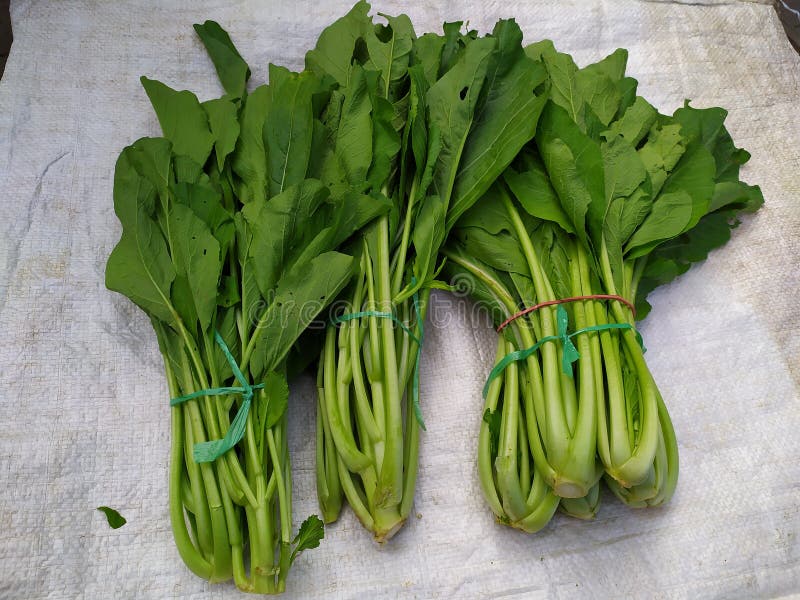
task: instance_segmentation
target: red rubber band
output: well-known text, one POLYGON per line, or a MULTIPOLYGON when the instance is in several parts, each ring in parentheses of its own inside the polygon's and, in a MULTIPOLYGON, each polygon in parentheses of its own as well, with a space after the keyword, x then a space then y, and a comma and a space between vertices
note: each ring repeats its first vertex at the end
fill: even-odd
POLYGON ((505 327, 518 318, 526 315, 544 307, 577 301, 590 300, 615 300, 620 302, 627 306, 632 312, 635 319, 636 311, 634 305, 626 299, 618 295, 604 294, 596 294, 594 295, 579 296, 546 301, 527 308, 513 315, 507 319, 497 328, 497 332, 502 331, 505 327))

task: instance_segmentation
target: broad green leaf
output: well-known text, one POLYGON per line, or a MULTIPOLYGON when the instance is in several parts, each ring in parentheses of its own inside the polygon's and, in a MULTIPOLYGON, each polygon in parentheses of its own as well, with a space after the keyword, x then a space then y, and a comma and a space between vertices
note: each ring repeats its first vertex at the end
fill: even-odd
POLYGON ((537 146, 550 179, 565 212, 569 217, 577 236, 584 244, 588 245, 587 228, 594 233, 595 241, 601 230, 606 207, 605 193, 604 169, 600 145, 585 135, 564 109, 549 101, 542 114, 536 137, 537 146))
POLYGON ((294 342, 323 309, 329 304, 348 283, 352 274, 353 258, 336 252, 327 252, 316 257, 308 263, 296 264, 290 271, 286 272, 278 283, 271 303, 258 322, 258 338, 251 362, 251 370, 254 375, 266 373, 275 369, 283 360, 294 342))
POLYGON ((177 183, 171 187, 176 201, 191 208, 195 215, 201 219, 209 228, 219 243, 221 254, 225 254, 235 235, 235 229, 232 215, 222 206, 220 193, 210 186, 197 183, 177 183))
POLYGON ((657 194, 661 189, 669 174, 675 167, 686 149, 686 142, 681 133, 681 128, 679 124, 655 125, 651 130, 646 142, 639 150, 639 155, 650 176, 653 194, 657 194))
POLYGON ((423 202, 415 222, 412 237, 416 255, 414 265, 414 274, 419 282, 425 282, 430 278, 435 268, 438 252, 444 241, 445 235, 444 227, 446 215, 446 208, 444 203, 438 196, 428 196, 423 202))
POLYGON ((203 167, 187 156, 179 155, 172 156, 172 174, 176 183, 197 183, 202 182, 202 184, 208 185, 210 180, 207 174, 204 172, 203 167))
POLYGON ((292 186, 266 203, 253 202, 243 207, 242 214, 247 221, 252 237, 252 243, 248 255, 253 259, 259 288, 263 297, 268 297, 280 278, 283 271, 305 248, 308 243, 328 224, 316 216, 317 211, 328 200, 329 192, 318 180, 306 180, 300 184, 292 186))
POLYGON ((431 84, 437 80, 441 63, 442 54, 445 41, 444 36, 439 35, 432 33, 427 33, 417 38, 412 48, 413 64, 420 65, 424 75, 424 79, 431 84))
POLYGON ((345 96, 336 138, 336 159, 341 166, 348 182, 352 185, 356 186, 365 180, 373 158, 372 151, 373 136, 371 115, 372 111, 366 76, 362 68, 354 66, 352 70, 352 78, 350 84, 344 92, 345 96))
POLYGON ((578 71, 575 75, 575 82, 578 92, 578 97, 582 98, 603 126, 608 126, 617 113, 620 104, 621 96, 616 84, 611 78, 601 73, 591 71, 587 68, 578 71))
POLYGON ((267 429, 271 428, 277 424, 286 411, 288 406, 289 392, 288 382, 285 376, 275 372, 271 372, 264 378, 263 382, 265 386, 263 393, 266 401, 262 421, 263 427, 267 429))
POLYGON ((244 204, 256 200, 266 200, 267 178, 267 163, 263 135, 264 125, 269 108, 270 94, 267 85, 261 85, 248 95, 240 116, 240 133, 232 159, 232 169, 242 180, 238 192, 239 200, 244 204))
MULTIPOLYGON (((443 45, 440 57, 440 63, 438 73, 438 77, 444 75, 457 61, 465 46, 461 32, 463 22, 457 21, 455 22, 447 22, 443 24, 443 45)), ((433 77, 429 81, 436 81, 437 77, 433 77)))
POLYGON ((645 180, 648 174, 642 161, 633 146, 619 136, 601 147, 604 167, 605 195, 605 204, 607 208, 613 199, 626 197, 632 194, 645 180))
MULTIPOLYGON (((243 263, 240 268, 241 302, 242 310, 242 314, 247 316, 251 323, 254 323, 258 316, 258 312, 262 307, 262 297, 259 288, 255 265, 253 259, 250 258, 243 263)), ((267 298, 271 298, 270 294, 267 298)))
POLYGON ((521 250, 521 246, 518 238, 505 230, 495 234, 480 227, 472 226, 468 227, 458 227, 454 229, 452 234, 468 254, 480 258, 481 262, 497 270, 509 273, 518 273, 530 278, 530 271, 521 250))
POLYGON ((584 243, 588 244, 588 239, 586 235, 586 220, 588 209, 592 202, 592 198, 584 180, 584 174, 577 165, 575 158, 570 149, 561 139, 557 138, 541 146, 544 162, 551 179, 552 184, 558 195, 563 208, 571 223, 576 234, 584 243))
POLYGON ((234 247, 239 265, 239 282, 240 310, 242 317, 250 324, 255 323, 259 310, 263 309, 261 295, 256 274, 255 262, 251 255, 253 244, 253 234, 241 211, 234 214, 234 224, 236 232, 236 242, 234 247))
MULTIPOLYGON (((332 163, 335 163, 335 150, 331 136, 331 132, 321 120, 314 118, 312 128, 311 149, 307 171, 307 177, 328 182, 324 173, 324 169, 332 163)), ((342 177, 338 177, 340 183, 342 177)))
POLYGON ((428 144, 425 153, 425 166, 421 176, 417 194, 420 195, 427 194, 435 176, 438 159, 443 147, 443 143, 439 128, 435 125, 430 127, 427 138, 428 144))
MULTIPOLYGON (((442 147, 442 138, 438 127, 434 123, 429 126, 427 118, 428 111, 426 97, 431 84, 425 77, 421 65, 415 65, 408 70, 411 87, 409 94, 408 125, 403 134, 410 138, 411 152, 414 158, 414 166, 418 179, 416 197, 423 197, 428 193, 428 189, 433 181, 434 172, 442 147)), ((407 159, 409 138, 403 142, 403 157, 407 159)))
POLYGON ((363 38, 366 31, 372 28, 372 19, 368 16, 370 5, 363 1, 359 1, 353 7, 350 12, 327 27, 322 31, 314 49, 307 53, 305 59, 305 68, 312 71, 322 78, 326 75, 331 76, 340 86, 345 87, 349 84, 352 63, 357 41, 363 38))
POLYGON ((457 228, 474 227, 482 228, 491 234, 497 234, 503 231, 514 233, 515 229, 508 212, 502 200, 500 184, 496 184, 489 189, 479 202, 475 204, 461 216, 457 224, 457 228))
POLYGON ((541 162, 537 157, 528 170, 519 173, 510 168, 505 171, 504 178, 514 196, 528 214, 537 218, 558 223, 566 232, 574 233, 574 227, 564 210, 541 162))
POLYGON ((221 98, 203 102, 202 106, 206 113, 211 131, 214 138, 214 149, 218 168, 222 171, 226 158, 234 151, 240 130, 236 105, 227 99, 221 98))
POLYGON ((620 102, 618 111, 616 117, 618 120, 626 112, 628 108, 634 104, 637 97, 638 81, 631 77, 623 77, 617 84, 617 88, 620 93, 620 102))
POLYGON ((169 141, 163 138, 142 138, 123 150, 116 167, 120 172, 120 185, 117 187, 117 176, 115 172, 114 204, 117 214, 124 226, 127 221, 135 221, 137 217, 134 206, 141 203, 147 215, 153 216, 156 208, 155 198, 147 185, 142 182, 137 183, 131 169, 151 183, 157 192, 161 207, 165 211, 167 207, 171 149, 169 141), (130 215, 126 215, 126 207, 134 211, 130 215), (139 199, 134 202, 134 197, 139 199))
POLYGON ((655 124, 658 113, 656 109, 641 97, 637 96, 634 102, 624 113, 621 118, 611 123, 609 129, 602 134, 608 142, 617 136, 621 137, 632 146, 637 147, 655 124))
POLYGON ((174 90, 160 82, 141 77, 142 84, 153 106, 165 137, 170 141, 175 154, 188 156, 200 165, 204 164, 210 153, 214 143, 214 136, 210 130, 206 114, 193 92, 174 90))
MULTIPOLYGON (((608 208, 603 225, 602 235, 606 255, 614 282, 615 289, 622 289, 623 265, 623 248, 626 238, 624 231, 625 210, 628 205, 628 198, 618 197, 612 200, 608 208)), ((642 211, 644 214, 637 215, 640 221, 645 217, 650 207, 649 198, 642 211)))
POLYGON ((584 101, 576 79, 578 68, 570 55, 551 51, 552 43, 549 45, 529 47, 531 52, 535 54, 541 52, 541 58, 547 70, 551 86, 550 91, 550 99, 557 105, 564 109, 571 120, 576 123, 583 123, 583 109, 584 101))
POLYGON ((405 79, 410 60, 415 35, 412 23, 406 15, 400 15, 396 17, 382 15, 389 21, 387 26, 378 25, 374 27, 365 29, 364 37, 369 55, 369 59, 365 64, 365 68, 379 71, 379 91, 381 96, 393 102, 399 99, 403 80, 405 79))
POLYGON ((347 191, 341 197, 330 200, 326 210, 332 213, 330 218, 325 221, 334 224, 330 241, 330 248, 336 248, 374 219, 388 212, 392 206, 392 202, 384 196, 379 194, 369 195, 360 194, 353 191, 347 191))
POLYGON ((576 75, 577 86, 585 104, 582 126, 584 131, 594 139, 599 139, 600 135, 616 116, 625 110, 632 99, 627 96, 630 91, 630 84, 624 77, 628 53, 623 49, 617 49, 615 52, 598 62, 580 69, 576 75))
POLYGON ((703 217, 695 227, 664 243, 655 248, 650 255, 637 290, 636 306, 638 319, 644 318, 651 308, 646 301, 647 295, 656 288, 671 281, 689 269, 692 263, 704 260, 710 251, 727 243, 731 236, 731 230, 738 225, 737 208, 724 208, 703 217))
POLYGON ((339 158, 336 140, 341 123, 341 114, 344 101, 344 96, 340 91, 336 90, 331 93, 331 99, 323 114, 323 119, 320 126, 316 126, 312 140, 312 146, 315 150, 312 154, 309 166, 308 175, 322 181, 330 189, 338 193, 342 193, 346 190, 354 187, 363 191, 366 187, 365 182, 357 182, 361 185, 353 185, 348 180, 348 176, 339 158))
MULTIPOLYGON (((422 65, 416 65, 408 69, 410 84, 410 96, 407 120, 409 125, 404 130, 403 149, 410 145, 416 171, 424 170, 427 160, 428 132, 426 117, 426 109, 425 96, 429 87, 429 82, 425 77, 422 65)), ((424 194, 426 190, 419 190, 424 194)))
POLYGON ((132 147, 128 147, 122 151, 117 161, 115 169, 113 194, 114 210, 123 227, 134 227, 138 217, 138 213, 141 209, 146 215, 151 216, 154 212, 156 204, 157 191, 154 185, 137 171, 131 161, 132 147))
POLYGON ((679 192, 687 192, 692 199, 692 211, 691 218, 686 225, 687 229, 696 225, 700 219, 708 212, 715 185, 714 181, 715 165, 713 157, 705 147, 695 141, 689 145, 674 169, 667 178, 661 191, 661 195, 679 192))
POLYGON ((627 66, 628 52, 626 49, 618 48, 608 56, 595 63, 588 65, 579 71, 591 75, 602 75, 609 78, 616 83, 620 81, 624 78, 626 66, 627 66))
POLYGON ((392 104, 378 93, 377 86, 379 82, 376 74, 367 72, 367 85, 370 92, 370 102, 372 109, 371 119, 372 123, 372 163, 369 168, 367 177, 373 190, 381 190, 396 166, 396 160, 401 148, 401 139, 393 124, 394 112, 392 104))
POLYGON ((269 90, 271 95, 270 108, 266 118, 263 133, 268 162, 268 196, 275 196, 290 186, 299 183, 305 178, 309 163, 312 144, 314 121, 312 107, 312 97, 319 87, 319 81, 312 72, 292 73, 287 68, 270 65, 270 81, 269 90))
MULTIPOLYGON (((502 200, 502 194, 505 193, 500 184, 496 184, 460 218, 452 235, 469 255, 479 258, 482 263, 503 272, 516 273, 530 277, 529 268, 513 223, 502 200)), ((528 222, 529 226, 530 230, 536 227, 528 222)))
POLYGON ((246 84, 250 76, 250 69, 233 44, 228 34, 216 22, 208 20, 201 24, 195 24, 194 28, 204 45, 215 67, 222 85, 229 96, 236 98, 243 98, 246 92, 246 84))
POLYGON ((238 280, 234 277, 230 275, 224 275, 221 280, 221 284, 218 291, 217 300, 218 306, 228 308, 235 305, 240 302, 241 296, 238 284, 238 280))
POLYGON ((619 217, 619 233, 622 245, 626 242, 646 217, 652 206, 652 198, 648 188, 647 182, 646 182, 627 198, 619 198, 613 201, 611 211, 615 205, 619 205, 620 216, 619 217))
POLYGON ((710 251, 725 244, 730 240, 731 230, 737 227, 739 222, 736 218, 736 210, 722 210, 705 216, 697 226, 660 246, 652 253, 655 258, 671 257, 680 267, 682 272, 688 269, 690 263, 698 262, 706 259, 710 251))
MULTIPOLYGON (((531 236, 543 270, 549 280, 557 298, 565 298, 574 294, 571 277, 571 261, 569 248, 574 242, 564 231, 551 222, 540 222, 531 236)), ((535 301, 535 294, 525 301, 526 306, 532 305, 535 301)), ((517 282, 519 277, 514 275, 514 282, 517 282)))
MULTIPOLYGON (((292 265, 297 264, 306 263, 315 257, 335 247, 332 241, 335 234, 335 224, 327 227, 316 227, 308 230, 303 238, 301 243, 296 245, 296 249, 291 256, 287 259, 284 270, 290 269, 292 265)), ((317 215, 321 217, 327 216, 328 212, 321 210, 317 215)), ((323 217, 319 222, 326 223, 323 217)))
POLYGON ((682 264, 671 258, 657 256, 662 250, 672 242, 668 242, 659 248, 656 248, 648 259, 643 275, 639 282, 635 304, 637 320, 641 320, 650 312, 651 306, 646 300, 647 295, 657 287, 671 281, 689 269, 689 263, 682 264))
POLYGON ((163 138, 142 138, 126 149, 128 153, 131 163, 140 174, 150 180, 160 193, 165 191, 169 181, 170 161, 172 147, 169 141, 163 138))
MULTIPOLYGON (((514 272, 509 273, 512 286, 510 289, 516 290, 516 296, 519 300, 517 308, 522 309, 528 306, 533 306, 537 301, 537 297, 534 286, 529 274, 525 275, 514 272)), ((507 339, 513 342, 518 341, 512 336, 507 334, 507 339)), ((536 320, 536 314, 528 319, 536 320)))
POLYGON ((477 30, 472 30, 461 33, 464 23, 460 21, 454 22, 447 22, 443 24, 443 42, 438 73, 434 73, 434 77, 429 80, 433 82, 442 77, 461 60, 467 47, 477 38, 477 30))
POLYGON ((294 251, 285 260, 287 267, 292 264, 310 260, 318 254, 337 248, 374 219, 389 212, 394 204, 380 192, 373 192, 367 196, 350 189, 335 197, 325 197, 325 201, 313 214, 306 218, 301 232, 293 244, 294 251))
POLYGON ((545 81, 546 71, 541 63, 533 61, 526 56, 522 47, 522 32, 513 20, 499 21, 492 32, 498 45, 492 54, 486 75, 487 82, 480 91, 483 99, 477 107, 475 117, 463 150, 448 210, 447 221, 448 227, 452 226, 461 214, 479 198, 499 176, 521 149, 533 136, 546 98, 544 94, 537 96, 536 90, 545 81))
POLYGON ((108 289, 124 294, 146 312, 163 322, 174 323, 173 310, 170 300, 170 291, 176 272, 169 254, 166 242, 157 224, 140 207, 137 211, 135 220, 125 224, 121 238, 109 257, 106 268, 105 282, 108 289))
POLYGON ((687 101, 684 107, 675 111, 674 116, 677 122, 680 123, 685 136, 691 139, 697 139, 713 155, 716 166, 715 181, 738 181, 739 167, 750 159, 750 155, 747 151, 736 148, 728 132, 724 126, 724 121, 727 116, 727 111, 721 108, 694 109, 687 101))
POLYGON ((475 112, 489 65, 491 55, 496 45, 496 40, 489 38, 484 38, 475 41, 468 45, 461 58, 449 71, 430 88, 427 94, 431 127, 435 126, 441 134, 442 145, 435 168, 432 191, 448 205, 452 194, 464 147, 475 117, 475 112))
POLYGON ((657 243, 673 238, 682 233, 692 217, 693 198, 685 191, 662 193, 653 204, 651 211, 627 243, 625 253, 629 259, 644 255, 653 249, 657 243))
POLYGON ((547 39, 529 44, 523 48, 525 53, 531 59, 544 62, 545 56, 551 57, 557 53, 554 45, 552 41, 547 39))
POLYGON ((217 305, 217 289, 222 267, 219 244, 205 223, 187 206, 176 202, 172 207, 169 217, 169 229, 176 274, 171 296, 174 305, 183 319, 185 324, 190 325, 197 318, 203 331, 208 329, 217 305))
POLYGON ((744 212, 754 212, 763 205, 764 200, 759 186, 751 186, 739 181, 721 181, 716 184, 708 212, 711 213, 721 208, 733 206, 739 208, 744 212))

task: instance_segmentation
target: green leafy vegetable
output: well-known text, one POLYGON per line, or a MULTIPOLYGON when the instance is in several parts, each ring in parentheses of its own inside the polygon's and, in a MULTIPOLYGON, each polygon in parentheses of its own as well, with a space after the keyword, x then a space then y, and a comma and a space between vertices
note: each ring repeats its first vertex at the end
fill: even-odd
POLYGON ((270 65, 270 83, 246 94, 249 70, 226 33, 213 21, 195 27, 211 56, 227 95, 201 104, 190 91, 176 91, 155 80, 141 78, 165 137, 140 139, 120 153, 114 180, 114 209, 122 225, 122 237, 107 261, 106 286, 127 296, 149 315, 158 339, 173 404, 169 507, 174 536, 180 554, 189 569, 210 582, 233 580, 241 590, 260 593, 283 592, 291 564, 299 552, 317 546, 323 535, 319 518, 307 519, 297 537, 292 538, 291 479, 287 444, 288 358, 304 331, 352 280, 355 258, 338 250, 354 233, 391 209, 389 203, 353 190, 330 187, 310 177, 316 135, 329 99, 334 99, 334 83, 308 71, 296 73, 270 65))
POLYGON ((667 409, 643 358, 644 350, 635 332, 634 303, 640 320, 650 311, 645 296, 656 287, 673 279, 727 240, 741 213, 756 211, 764 201, 758 188, 739 182, 739 168, 750 156, 735 147, 724 126, 725 111, 718 109, 697 110, 687 105, 667 117, 635 94, 636 81, 624 76, 626 53, 621 51, 580 70, 568 55, 558 53, 549 40, 528 46, 526 55, 542 61, 547 71, 546 101, 533 141, 525 146, 495 185, 457 221, 444 251, 447 274, 456 281, 471 280, 473 297, 488 304, 498 325, 525 307, 576 297, 610 294, 624 300, 585 299, 555 307, 546 305, 513 319, 500 337, 496 365, 485 391, 485 406, 478 453, 481 484, 488 503, 501 521, 530 532, 542 528, 558 504, 566 514, 592 519, 599 505, 599 481, 602 476, 616 495, 632 507, 666 503, 675 489, 678 471, 677 445, 667 409), (588 329, 571 339, 579 352, 575 372, 564 372, 558 318, 565 308, 570 332, 588 329), (544 485, 553 494, 532 493, 537 485, 544 485))
POLYGON ((328 327, 318 374, 319 414, 317 421, 317 487, 324 521, 336 520, 344 497, 364 525, 382 542, 397 532, 411 512, 415 484, 421 423, 415 372, 430 288, 437 286, 437 257, 451 225, 486 191, 533 136, 544 101, 545 67, 524 53, 521 30, 513 20, 499 21, 491 35, 480 37, 474 32, 461 33, 461 23, 445 24, 443 35, 430 34, 417 38, 407 17, 386 17, 386 24, 375 24, 368 15, 369 6, 361 1, 347 15, 323 31, 315 49, 306 55, 306 66, 321 78, 338 82, 322 120, 330 144, 323 159, 320 178, 333 193, 342 189, 388 203, 392 209, 352 240, 358 261, 355 281, 345 296, 344 321, 328 327), (387 314, 405 325, 401 330, 387 314))
MULTIPOLYGON (((281 593, 298 554, 317 547, 345 502, 381 543, 401 529, 413 506, 422 422, 418 367, 430 289, 444 286, 440 273, 465 284, 500 325, 522 308, 543 305, 508 322, 498 339, 495 367, 488 383, 478 445, 478 470, 483 494, 499 521, 530 533, 544 528, 556 510, 589 519, 598 511, 601 479, 629 506, 661 505, 671 497, 678 477, 677 444, 667 409, 644 359, 634 320, 648 313, 647 294, 727 242, 740 216, 762 206, 761 191, 738 180, 749 153, 736 147, 724 126, 725 110, 683 107, 669 117, 637 95, 637 81, 625 75, 627 52, 621 49, 584 69, 546 40, 523 47, 523 33, 513 19, 499 21, 487 36, 453 22, 418 37, 407 15, 373 17, 363 0, 323 31, 300 72, 269 64, 269 83, 247 91, 251 70, 224 30, 212 20, 195 26, 226 93, 208 102, 147 77, 141 77, 164 137, 139 139, 120 153, 114 177, 114 209, 123 229, 107 262, 106 286, 135 302, 151 319, 164 361, 171 402, 170 518, 178 551, 189 569, 210 582, 233 580, 244 592, 281 593), (323 518, 310 516, 292 537, 292 483, 288 445, 289 377, 317 359, 317 491, 323 518), (308 328, 336 300, 336 312, 316 337, 308 328)), ((113 528, 126 522, 115 510, 100 506, 113 528)))

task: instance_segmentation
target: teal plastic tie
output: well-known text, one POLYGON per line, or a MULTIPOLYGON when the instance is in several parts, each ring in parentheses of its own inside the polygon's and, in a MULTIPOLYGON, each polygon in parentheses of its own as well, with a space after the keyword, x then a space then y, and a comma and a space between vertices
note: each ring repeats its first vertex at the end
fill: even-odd
POLYGON ((250 385, 237 364, 220 334, 215 331, 215 339, 232 369, 235 377, 241 385, 232 387, 220 387, 201 390, 179 397, 170 400, 170 406, 176 406, 187 401, 206 396, 215 396, 241 393, 243 400, 235 417, 223 439, 214 440, 196 443, 193 448, 193 456, 196 463, 207 463, 212 462, 236 446, 243 437, 255 390, 264 388, 264 384, 250 385))
MULTIPOLYGON (((503 357, 492 369, 483 388, 483 397, 486 398, 491 382, 503 372, 511 363, 525 360, 538 351, 547 342, 561 341, 563 347, 562 358, 562 370, 568 377, 573 377, 573 364, 580 358, 580 354, 570 339, 583 333, 615 329, 621 330, 634 328, 628 323, 614 323, 590 326, 568 333, 568 314, 563 305, 559 304, 557 308, 557 335, 543 337, 535 344, 529 348, 512 352, 503 357)), ((641 337, 637 331, 637 340, 642 347, 641 337)))
MULTIPOLYGON (((412 402, 415 418, 422 430, 426 430, 419 400, 419 366, 421 359, 422 346, 424 338, 424 324, 420 312, 419 292, 415 291, 412 297, 419 334, 418 338, 413 331, 392 313, 376 311, 363 311, 341 315, 331 320, 333 325, 348 321, 369 317, 381 318, 391 320, 401 328, 417 345, 416 358, 412 378, 412 402)), ((416 285, 416 278, 412 276, 411 283, 412 287, 416 285)))

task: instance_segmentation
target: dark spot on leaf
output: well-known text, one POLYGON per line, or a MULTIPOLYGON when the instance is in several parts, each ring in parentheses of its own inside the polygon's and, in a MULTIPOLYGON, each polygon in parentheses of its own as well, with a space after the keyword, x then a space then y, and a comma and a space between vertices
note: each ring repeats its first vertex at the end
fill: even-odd
POLYGON ((359 37, 355 43, 353 54, 354 63, 355 62, 361 65, 365 64, 369 59, 369 52, 366 43, 363 38, 359 37))
POLYGON ((466 96, 468 91, 468 87, 466 85, 459 93, 460 99, 463 100, 464 100, 466 96))
POLYGON ((203 252, 204 257, 207 253, 207 249, 204 248, 203 251, 203 252))
POLYGON ((381 42, 386 43, 390 42, 393 36, 393 31, 390 25, 377 24, 375 31, 376 36, 381 42))

